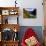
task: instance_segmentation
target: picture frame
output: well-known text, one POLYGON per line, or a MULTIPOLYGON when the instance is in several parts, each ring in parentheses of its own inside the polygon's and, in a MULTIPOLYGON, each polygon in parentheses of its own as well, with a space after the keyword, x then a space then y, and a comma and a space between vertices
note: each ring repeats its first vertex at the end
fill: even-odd
POLYGON ((2 15, 9 15, 9 10, 2 10, 2 15))
POLYGON ((37 13, 37 9, 35 8, 23 8, 23 17, 26 18, 36 18, 37 13))
POLYGON ((9 13, 11 15, 16 15, 18 12, 15 10, 10 10, 9 13))

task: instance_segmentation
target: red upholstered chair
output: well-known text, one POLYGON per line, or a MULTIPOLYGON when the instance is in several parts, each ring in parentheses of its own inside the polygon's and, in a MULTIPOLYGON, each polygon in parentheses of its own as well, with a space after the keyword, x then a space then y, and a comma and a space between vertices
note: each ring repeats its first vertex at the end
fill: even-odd
POLYGON ((38 39, 37 40, 37 35, 36 34, 32 28, 28 28, 25 33, 24 37, 22 39, 21 46, 37 46, 41 46, 41 45, 38 39), (32 45, 34 43, 28 41, 32 41, 33 38, 35 42, 35 43, 36 44, 32 45), (28 45, 29 42, 30 45, 28 45))

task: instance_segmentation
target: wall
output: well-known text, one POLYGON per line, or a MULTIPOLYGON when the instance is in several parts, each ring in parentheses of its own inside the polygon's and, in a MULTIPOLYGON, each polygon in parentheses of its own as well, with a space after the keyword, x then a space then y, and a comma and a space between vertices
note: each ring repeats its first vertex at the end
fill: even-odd
MULTIPOLYGON (((43 26, 43 17, 45 17, 43 16, 43 6, 42 6, 42 2, 43 0, 29 0, 27 1, 27 0, 24 0, 23 6, 24 8, 28 8, 29 7, 29 8, 36 8, 37 9, 37 18, 34 19, 25 19, 23 18, 23 13, 21 13, 21 12, 23 12, 22 10, 20 12, 21 13, 20 19, 21 20, 20 23, 22 26, 43 26)), ((22 8, 21 8, 22 9, 22 8)))
POLYGON ((37 18, 35 19, 24 19, 23 17, 23 13, 21 13, 22 12, 24 11, 22 9, 20 12, 20 16, 21 15, 19 19, 21 20, 20 23, 21 26, 43 26, 43 19, 44 15, 43 17, 43 11, 42 0, 37 0, 39 1, 35 0, 27 0, 29 1, 24 0, 23 2, 25 2, 21 5, 24 5, 20 8, 23 9, 23 6, 25 8, 29 8, 27 7, 32 8, 36 8, 37 10, 37 18))
POLYGON ((41 43, 43 43, 43 37, 42 26, 21 26, 19 34, 20 41, 21 41, 24 35, 28 28, 32 28, 37 35, 38 38, 41 43))
MULTIPOLYGON (((43 24, 43 16, 44 18, 43 13, 43 8, 42 4, 43 0, 27 0, 29 1, 25 0, 17 0, 18 1, 18 5, 16 5, 20 7, 19 12, 20 13, 19 16, 20 14, 19 20, 19 24, 22 26, 43 26, 44 22, 43 24), (37 10, 37 18, 33 19, 24 19, 23 16, 23 8, 36 8, 37 10)), ((14 0, 8 0, 10 1, 6 0, 0 0, 0 6, 2 7, 6 6, 5 7, 15 6, 15 5, 14 1, 16 0, 13 1, 14 0)))
MULTIPOLYGON (((44 15, 43 15, 43 6, 42 5, 43 0, 29 0, 27 1, 27 0, 17 0, 18 4, 17 6, 19 6, 19 12, 20 14, 19 14, 20 16, 19 16, 19 24, 20 24, 20 26, 34 26, 34 27, 32 27, 35 31, 36 32, 41 42, 43 41, 43 34, 42 33, 43 33, 42 27, 39 26, 44 26, 44 22, 43 21, 44 21, 44 15), (23 18, 23 8, 36 8, 37 9, 37 18, 33 19, 30 18, 30 19, 25 19, 23 18), (35 27, 36 26, 36 27, 35 27)), ((5 6, 5 7, 14 7, 15 6, 15 3, 14 2, 15 0, 0 0, 0 7, 4 7, 5 6)), ((23 33, 25 32, 26 27, 21 27, 21 29, 20 29, 20 40, 22 38, 23 33), (22 34, 22 35, 21 35, 22 34)), ((9 17, 9 23, 10 23, 10 21, 15 23, 15 21, 11 21, 11 19, 12 17, 9 17)), ((13 17, 14 19, 13 20, 15 19, 15 17, 13 17)), ((46 20, 45 21, 46 21, 46 20)))

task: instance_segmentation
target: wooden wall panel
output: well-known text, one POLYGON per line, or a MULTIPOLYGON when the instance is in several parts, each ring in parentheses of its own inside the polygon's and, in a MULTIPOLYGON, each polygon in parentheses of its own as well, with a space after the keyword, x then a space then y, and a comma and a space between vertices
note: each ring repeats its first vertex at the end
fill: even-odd
POLYGON ((44 1, 44 6, 43 4, 44 8, 44 42, 45 46, 46 46, 46 0, 42 0, 44 1))
POLYGON ((44 26, 46 26, 46 0, 44 0, 44 26))

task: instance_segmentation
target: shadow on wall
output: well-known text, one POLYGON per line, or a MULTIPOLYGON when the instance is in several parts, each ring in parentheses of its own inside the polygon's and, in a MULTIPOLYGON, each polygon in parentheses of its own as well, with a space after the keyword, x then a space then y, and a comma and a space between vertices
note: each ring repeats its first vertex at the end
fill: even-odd
POLYGON ((41 43, 43 43, 43 33, 42 26, 21 26, 20 29, 19 35, 20 43, 22 39, 24 35, 24 34, 28 28, 32 28, 34 31, 35 32, 36 32, 38 38, 41 43))

